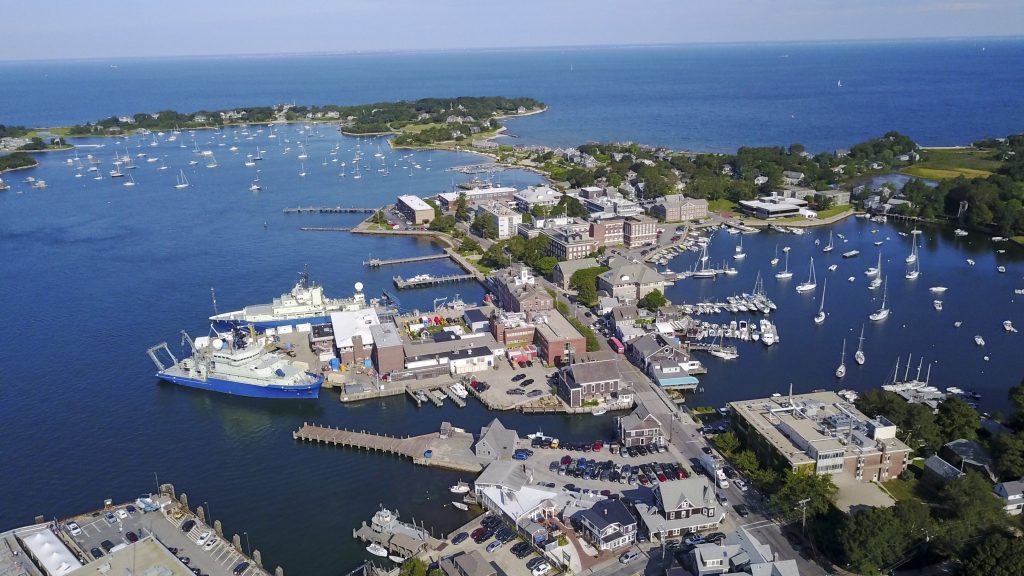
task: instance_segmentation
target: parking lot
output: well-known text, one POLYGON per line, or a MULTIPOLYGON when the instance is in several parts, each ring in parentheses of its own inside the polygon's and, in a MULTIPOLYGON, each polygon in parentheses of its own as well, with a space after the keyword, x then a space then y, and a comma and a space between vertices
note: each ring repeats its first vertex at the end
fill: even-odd
MULTIPOLYGON (((235 568, 247 560, 227 542, 214 534, 211 528, 199 523, 192 514, 183 514, 178 520, 169 515, 170 509, 146 513, 129 505, 70 518, 65 524, 65 530, 85 554, 86 558, 91 559, 104 556, 113 549, 130 545, 132 538, 139 538, 151 535, 175 554, 192 572, 217 576, 233 575, 235 568), (182 532, 180 526, 191 519, 195 525, 188 533, 182 532), (70 521, 76 522, 81 533, 73 534, 67 526, 70 521), (209 532, 210 536, 198 545, 197 541, 204 532, 209 532)), ((249 565, 240 575, 255 576, 266 573, 253 565, 249 565)))
POLYGON ((522 367, 507 360, 497 363, 498 369, 485 372, 475 373, 476 379, 487 383, 487 389, 479 395, 490 408, 501 410, 514 408, 520 405, 533 403, 542 398, 551 398, 549 379, 558 372, 552 368, 545 368, 540 361, 533 360, 533 366, 522 367), (512 390, 522 390, 522 393, 508 394, 512 390))
MULTIPOLYGON (((429 553, 428 558, 432 561, 436 561, 443 557, 454 556, 459 554, 477 550, 488 560, 494 563, 497 567, 499 575, 503 574, 507 576, 529 576, 531 572, 527 565, 530 560, 540 556, 535 551, 522 558, 517 558, 511 551, 516 544, 522 541, 518 537, 489 552, 485 549, 495 541, 493 537, 478 545, 471 537, 466 537, 463 541, 457 544, 450 544, 441 551, 429 553)), ((469 534, 480 528, 484 515, 477 518, 461 530, 469 534)))

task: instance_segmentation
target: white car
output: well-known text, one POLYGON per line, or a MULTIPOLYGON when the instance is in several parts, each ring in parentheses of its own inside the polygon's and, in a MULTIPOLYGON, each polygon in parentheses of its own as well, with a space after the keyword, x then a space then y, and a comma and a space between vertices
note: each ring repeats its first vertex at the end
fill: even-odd
POLYGON ((125 509, 121 508, 116 510, 116 514, 119 518, 123 519, 127 519, 129 516, 128 512, 125 509))
POLYGON ((547 562, 543 562, 536 566, 532 571, 532 576, 541 576, 550 570, 550 566, 547 562))
POLYGON ((211 536, 206 542, 204 546, 203 545, 204 550, 211 550, 218 542, 218 538, 215 536, 211 536))
POLYGON ((744 480, 740 479, 736 479, 735 478, 734 483, 742 492, 746 492, 748 490, 748 486, 746 482, 744 480))
POLYGON ((704 542, 704 537, 698 534, 694 534, 684 539, 684 543, 688 545, 695 545, 700 544, 704 542))
POLYGON ((196 541, 196 544, 202 546, 209 539, 211 535, 211 531, 203 531, 200 535, 196 541))
POLYGON ((67 523, 66 526, 69 531, 73 536, 77 536, 82 534, 82 531, 80 527, 76 522, 72 521, 67 523))

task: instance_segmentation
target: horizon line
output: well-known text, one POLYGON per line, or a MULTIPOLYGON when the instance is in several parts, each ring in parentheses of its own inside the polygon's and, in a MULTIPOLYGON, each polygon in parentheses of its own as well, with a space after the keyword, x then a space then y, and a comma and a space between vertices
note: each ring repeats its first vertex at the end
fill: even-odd
POLYGON ((0 63, 7 64, 50 62, 140 61, 152 60, 258 58, 284 58, 299 57, 419 54, 480 53, 555 50, 647 49, 681 47, 771 46, 794 45, 917 43, 972 41, 1024 41, 1024 35, 995 35, 991 36, 945 36, 890 38, 872 38, 725 41, 613 44, 559 44, 527 46, 402 49, 383 49, 293 52, 260 52, 205 54, 200 53, 159 56, 99 56, 74 58, 64 57, 16 59, 0 59, 0 63))

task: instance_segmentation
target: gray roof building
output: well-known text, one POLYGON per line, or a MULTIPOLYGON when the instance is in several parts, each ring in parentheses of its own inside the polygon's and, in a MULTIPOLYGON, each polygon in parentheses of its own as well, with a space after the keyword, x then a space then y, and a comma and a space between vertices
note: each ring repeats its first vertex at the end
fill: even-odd
POLYGON ((763 544, 743 527, 728 535, 721 544, 701 544, 696 546, 691 553, 690 558, 692 572, 697 576, 747 574, 754 576, 799 576, 799 571, 795 560, 776 561, 769 545, 763 544))
POLYGON ((994 470, 994 465, 991 455, 986 447, 978 442, 961 438, 945 444, 940 452, 953 466, 960 465, 972 468, 988 476, 989 480, 994 483, 1000 480, 994 470))
POLYGON ((516 431, 505 428, 496 417, 490 424, 482 428, 474 449, 477 456, 494 460, 510 460, 514 452, 519 438, 516 431))

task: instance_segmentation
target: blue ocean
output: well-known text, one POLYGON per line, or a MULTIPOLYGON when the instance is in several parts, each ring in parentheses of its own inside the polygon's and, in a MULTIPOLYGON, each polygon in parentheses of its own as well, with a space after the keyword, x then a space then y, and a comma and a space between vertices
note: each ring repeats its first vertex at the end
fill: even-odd
MULTIPOLYGON (((282 403, 220 396, 158 383, 145 350, 164 339, 177 351, 179 329, 205 333, 215 288, 220 311, 268 301, 289 289, 305 265, 331 296, 349 296, 358 280, 372 297, 392 288, 391 276, 428 272, 422 264, 369 270, 363 260, 441 251, 428 241, 304 231, 300 227, 345 227, 358 221, 359 215, 285 214, 283 208, 313 205, 371 207, 393 201, 397 194, 433 195, 469 178, 447 169, 481 161, 469 153, 391 151, 383 138, 347 138, 329 126, 290 125, 269 141, 266 131, 250 140, 236 130, 183 132, 180 140, 92 139, 77 151, 42 154, 40 167, 2 175, 12 188, 0 195, 0 300, 4 314, 0 340, 0 426, 8 472, 0 477, 0 529, 100 507, 104 498, 128 499, 170 481, 196 504, 205 502, 229 533, 246 532, 269 566, 282 565, 288 574, 323 575, 346 572, 365 555, 349 534, 382 503, 443 533, 468 519, 449 505, 448 489, 460 476, 377 455, 296 444, 290 434, 305 421, 398 434, 420 434, 435 430, 443 419, 473 431, 495 416, 478 405, 416 408, 402 397, 346 405, 326 390, 317 402, 282 403), (133 156, 135 188, 75 171, 75 154, 85 163, 91 154, 105 177, 116 154, 133 156), (384 154, 388 175, 373 169, 357 180, 330 157, 334 147, 349 162, 356 149, 384 154), (193 145, 212 150, 219 166, 191 165, 193 145), (242 161, 259 146, 267 154, 257 171, 242 161), (188 177, 189 189, 174 189, 178 174, 188 177), (23 181, 28 177, 48 182, 42 191, 23 181), (300 143, 309 153, 305 162, 296 158, 300 143), (248 191, 258 177, 264 190, 248 191)), ((0 124, 61 125, 144 111, 217 109, 279 103, 358 103, 437 96, 498 94, 536 97, 551 106, 545 114, 508 121, 508 141, 563 146, 591 141, 628 140, 694 150, 733 151, 739 146, 805 144, 811 150, 831 150, 896 129, 927 145, 955 145, 1024 130, 1024 42, 1017 40, 960 40, 936 42, 746 45, 221 58, 0 63, 0 124)), ((974 235, 958 240, 947 229, 927 228, 921 236, 921 279, 906 281, 903 259, 911 249, 907 227, 848 220, 833 229, 849 240, 830 258, 819 253, 827 228, 798 237, 767 232, 747 237, 739 274, 713 283, 680 282, 667 293, 675 302, 692 302, 751 291, 759 273, 779 307, 780 343, 771 349, 745 342, 732 364, 704 356, 709 372, 690 404, 718 406, 733 399, 793 390, 876 387, 889 378, 897 358, 924 358, 934 386, 978 390, 982 410, 1003 410, 1006 389, 1021 379, 1020 336, 1002 332, 1003 319, 1024 327, 1024 302, 1012 290, 1024 287, 1024 251, 974 235), (863 272, 881 249, 893 316, 881 325, 866 321, 881 295, 867 289, 863 272), (820 289, 804 296, 772 278, 771 256, 788 245, 795 282, 804 281, 813 255, 820 289), (868 362, 838 382, 833 375, 844 339, 851 355, 863 323, 868 362), (945 310, 934 311, 929 286, 947 286, 945 310), (828 276, 827 322, 812 324, 828 276), (837 254, 855 247, 863 256, 845 262, 837 254), (974 334, 985 335, 984 350, 973 344, 974 334)), ((569 441, 611 437, 614 419, 500 414, 503 422, 525 434, 539 428, 569 441)), ((428 309, 436 297, 458 293, 467 302, 482 300, 484 289, 470 284, 398 293, 405 309, 428 309)), ((501 184, 524 186, 541 181, 535 173, 511 171, 497 174, 501 184)), ((736 238, 724 235, 712 241, 712 258, 719 262, 731 255, 736 238)), ((694 265, 693 254, 682 254, 669 264, 677 271, 694 265)))

